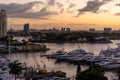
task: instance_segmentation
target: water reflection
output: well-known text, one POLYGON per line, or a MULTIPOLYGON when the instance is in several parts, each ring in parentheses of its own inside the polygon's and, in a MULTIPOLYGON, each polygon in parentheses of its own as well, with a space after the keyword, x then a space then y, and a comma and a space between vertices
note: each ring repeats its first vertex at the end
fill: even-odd
MULTIPOLYGON (((105 44, 96 44, 80 43, 67 43, 63 44, 49 43, 45 43, 51 50, 47 52, 39 52, 35 53, 37 52, 25 53, 19 53, 11 54, 9 58, 13 59, 14 60, 19 60, 19 61, 27 63, 28 66, 35 66, 37 64, 34 59, 33 56, 33 54, 40 65, 42 69, 43 67, 43 65, 46 64, 47 71, 48 70, 59 70, 67 72, 67 75, 68 77, 75 76, 76 72, 76 70, 77 66, 75 65, 70 64, 66 63, 56 63, 56 60, 52 59, 48 59, 44 57, 40 57, 41 54, 51 54, 56 51, 64 48, 64 50, 68 52, 77 48, 78 48, 78 44, 82 49, 84 49, 89 52, 93 52, 96 55, 98 55, 100 51, 100 50, 105 49, 109 48, 107 47, 109 46, 113 48, 117 46, 115 44, 119 42, 120 42, 120 41, 113 41, 113 43, 105 44), (44 63, 44 64, 40 62, 43 61, 44 63)), ((106 75, 109 76, 110 80, 111 79, 111 75, 112 75, 114 74, 110 72, 106 72, 105 76, 106 75)), ((84 70, 88 68, 88 66, 81 66, 82 70, 84 70)))

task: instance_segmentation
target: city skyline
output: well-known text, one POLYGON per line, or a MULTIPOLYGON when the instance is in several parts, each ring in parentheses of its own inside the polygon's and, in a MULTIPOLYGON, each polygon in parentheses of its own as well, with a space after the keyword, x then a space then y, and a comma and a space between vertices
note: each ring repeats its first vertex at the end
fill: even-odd
POLYGON ((7 13, 8 17, 8 26, 13 28, 19 28, 23 27, 19 25, 23 25, 26 23, 30 23, 31 25, 35 25, 37 26, 32 26, 32 28, 41 28, 39 29, 54 27, 58 28, 61 27, 69 27, 73 29, 87 29, 91 28, 102 29, 105 27, 110 27, 114 29, 119 29, 120 23, 120 9, 119 11, 120 5, 120 1, 118 0, 75 0, 77 1, 71 0, 32 0, 5 0, 0 2, 0 9, 5 9, 7 13))

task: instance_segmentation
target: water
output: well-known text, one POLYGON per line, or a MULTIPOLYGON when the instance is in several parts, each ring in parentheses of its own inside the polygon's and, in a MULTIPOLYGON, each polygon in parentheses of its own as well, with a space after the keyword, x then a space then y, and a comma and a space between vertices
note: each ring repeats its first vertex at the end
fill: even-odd
MULTIPOLYGON (((96 55, 98 55, 100 51, 100 50, 105 49, 107 49, 109 45, 112 49, 113 48, 117 46, 115 44, 119 42, 120 42, 119 40, 114 40, 113 43, 103 44, 97 44, 81 43, 67 43, 63 44, 49 43, 45 43, 46 46, 50 48, 50 51, 46 52, 40 52, 34 53, 36 52, 26 53, 19 53, 11 54, 9 58, 13 59, 14 60, 20 60, 18 61, 27 63, 28 66, 34 66, 38 64, 36 63, 39 63, 42 69, 43 67, 43 66, 45 63, 47 67, 46 67, 48 71, 50 71, 55 70, 53 71, 60 70, 66 72, 68 77, 72 77, 75 76, 76 72, 76 70, 77 66, 75 65, 70 64, 66 63, 55 63, 57 62, 53 59, 48 59, 44 57, 40 57, 41 54, 51 54, 56 51, 64 48, 64 50, 68 52, 77 48, 78 48, 78 44, 82 49, 84 49, 89 52, 93 52, 96 55), (33 56, 35 56, 36 60, 35 60, 33 56), (44 63, 41 62, 43 61, 44 63)), ((113 80, 110 78, 115 75, 114 73, 110 72, 106 72, 105 75, 108 76, 109 80, 113 80)), ((88 68, 88 66, 81 66, 82 70, 84 70, 88 68)))

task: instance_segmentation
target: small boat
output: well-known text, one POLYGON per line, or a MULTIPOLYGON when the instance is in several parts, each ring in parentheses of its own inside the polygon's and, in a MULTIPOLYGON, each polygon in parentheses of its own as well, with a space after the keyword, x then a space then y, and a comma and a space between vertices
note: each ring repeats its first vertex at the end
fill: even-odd
POLYGON ((67 52, 64 51, 64 49, 60 50, 59 50, 54 53, 54 55, 63 55, 67 53, 67 52))
POLYGON ((115 48, 111 48, 108 46, 109 47, 105 50, 101 50, 99 54, 100 55, 102 55, 106 57, 117 56, 115 57, 119 56, 120 52, 120 44, 117 45, 119 46, 115 48))
POLYGON ((76 49, 70 52, 68 52, 68 55, 72 55, 75 56, 73 55, 78 56, 83 55, 81 56, 88 55, 94 55, 94 54, 86 51, 83 49, 79 48, 77 49, 76 49))
POLYGON ((8 46, 1 44, 0 45, 0 53, 7 53, 8 51, 8 46))
POLYGON ((80 49, 82 48, 78 45, 78 49, 73 50, 68 53, 68 55, 82 55, 91 54, 93 54, 86 51, 84 49, 80 49))
POLYGON ((87 52, 85 50, 81 49, 76 49, 68 53, 70 55, 83 54, 87 54, 87 52))
POLYGON ((64 49, 60 50, 59 50, 54 53, 53 51, 53 54, 46 56, 49 58, 57 58, 63 55, 67 54, 68 53, 64 51, 64 49))

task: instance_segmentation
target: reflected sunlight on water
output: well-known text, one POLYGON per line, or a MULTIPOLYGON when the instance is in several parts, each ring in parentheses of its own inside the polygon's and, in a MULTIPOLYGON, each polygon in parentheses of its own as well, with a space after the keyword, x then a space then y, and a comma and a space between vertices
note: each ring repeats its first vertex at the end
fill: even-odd
MULTIPOLYGON (((77 48, 78 48, 78 44, 82 49, 84 49, 89 52, 92 52, 96 55, 98 55, 100 51, 100 50, 105 49, 109 48, 107 47, 109 46, 113 48, 117 46, 115 44, 119 42, 120 42, 120 41, 113 41, 113 43, 105 44, 96 44, 80 43, 67 43, 63 44, 49 43, 45 43, 51 50, 47 52, 40 52, 34 53, 36 52, 28 53, 18 53, 12 54, 11 53, 10 58, 14 60, 19 60, 19 61, 27 63, 28 66, 34 66, 36 65, 35 61, 33 57, 34 54, 36 58, 41 67, 42 68, 45 63, 47 67, 47 70, 60 70, 66 72, 68 77, 75 76, 76 72, 76 70, 77 66, 75 65, 70 64, 66 63, 55 63, 57 62, 53 59, 48 59, 44 57, 40 57, 41 54, 53 54, 51 53, 58 51, 56 50, 60 50, 64 48, 64 50, 68 52, 73 50, 77 48), (43 61, 44 63, 44 64, 40 62, 43 61)), ((110 80, 111 79, 111 75, 112 75, 114 74, 110 72, 106 72, 105 76, 106 75, 109 76, 110 80)), ((84 70, 88 68, 88 66, 81 66, 82 70, 84 70)))

